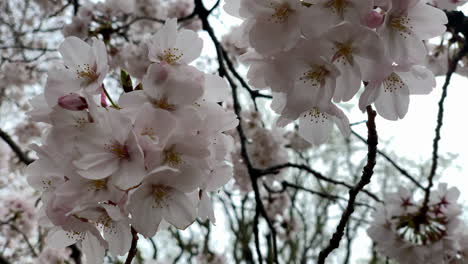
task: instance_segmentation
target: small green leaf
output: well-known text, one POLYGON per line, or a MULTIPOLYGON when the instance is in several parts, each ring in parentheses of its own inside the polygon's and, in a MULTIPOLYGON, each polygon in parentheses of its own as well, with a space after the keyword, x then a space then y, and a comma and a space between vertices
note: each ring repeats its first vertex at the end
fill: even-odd
POLYGON ((126 93, 132 92, 133 91, 133 87, 131 78, 130 76, 125 70, 121 69, 121 74, 120 79, 123 89, 126 93))

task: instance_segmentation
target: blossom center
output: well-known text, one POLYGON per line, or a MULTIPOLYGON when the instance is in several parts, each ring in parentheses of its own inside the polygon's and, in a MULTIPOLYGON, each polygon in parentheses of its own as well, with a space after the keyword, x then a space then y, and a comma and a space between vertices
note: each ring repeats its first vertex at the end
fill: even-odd
POLYGON ((309 81, 309 83, 310 81, 312 86, 319 86, 317 85, 323 86, 325 83, 326 78, 329 74, 330 72, 323 66, 319 66, 304 73, 303 72, 303 76, 299 78, 299 79, 305 83, 309 81))
POLYGON ((87 85, 95 81, 99 78, 99 74, 97 72, 97 66, 95 63, 92 67, 88 64, 86 64, 79 66, 79 67, 76 71, 77 77, 83 80, 83 83, 87 85))
POLYGON ((390 23, 389 23, 391 28, 399 32, 399 34, 405 38, 406 38, 406 35, 410 35, 412 32, 412 26, 409 25, 410 20, 408 17, 404 16, 401 16, 397 17, 393 17, 390 19, 390 23))
POLYGON ((83 117, 75 117, 75 122, 74 127, 78 129, 83 129, 89 122, 87 118, 83 117))
POLYGON ((112 218, 111 218, 106 214, 104 214, 100 216, 97 221, 97 224, 108 230, 108 231, 116 229, 114 227, 114 226, 112 218))
POLYGON ((167 63, 168 64, 175 64, 183 55, 178 48, 167 48, 169 49, 165 49, 159 57, 160 60, 167 63))
POLYGON ((332 9, 332 11, 342 18, 344 17, 344 13, 349 3, 348 4, 347 0, 330 0, 326 5, 327 7, 332 9))
POLYGON ((66 235, 69 239, 77 241, 81 241, 84 240, 85 236, 85 234, 84 232, 74 231, 69 231, 65 233, 67 234, 66 235))
POLYGON ((180 153, 176 152, 174 149, 174 147, 172 147, 164 151, 164 163, 167 164, 172 167, 175 167, 181 164, 182 163, 182 159, 180 153))
POLYGON ((397 231, 400 237, 405 240, 417 245, 425 245, 429 243, 433 243, 439 241, 445 236, 446 232, 446 228, 447 220, 445 216, 434 217, 426 213, 416 212, 418 213, 403 215, 398 217, 397 226, 397 231))
POLYGON ((348 43, 335 43, 335 49, 337 50, 332 59, 333 62, 338 61, 338 62, 342 61, 344 63, 348 62, 348 63, 352 65, 353 63, 353 55, 354 49, 351 42, 346 42, 348 43))
POLYGON ((275 6, 273 7, 275 12, 272 14, 270 19, 268 20, 276 23, 284 23, 288 18, 292 10, 289 7, 286 3, 281 5, 275 6))
POLYGON ((163 97, 159 99, 152 100, 152 102, 151 102, 155 108, 160 108, 169 111, 174 111, 175 109, 175 105, 170 103, 169 102, 167 98, 168 97, 163 97))
POLYGON ((89 189, 94 190, 101 190, 106 188, 107 186, 107 180, 105 179, 102 179, 98 180, 92 180, 89 184, 89 189))
POLYGON ((384 87, 384 92, 389 92, 391 93, 396 91, 404 87, 405 85, 405 84, 402 80, 396 73, 391 73, 390 76, 385 79, 383 83, 384 87))
POLYGON ((167 207, 168 205, 166 201, 165 201, 167 196, 170 192, 172 189, 171 187, 163 185, 158 184, 153 186, 153 190, 152 195, 154 199, 155 205, 154 203, 153 208, 158 208, 167 207))
POLYGON ((327 115, 320 111, 317 107, 314 107, 303 115, 305 119, 308 115, 310 117, 310 121, 313 122, 317 123, 316 124, 320 122, 323 123, 328 119, 327 115))
POLYGON ((106 148, 120 159, 126 159, 130 158, 130 156, 126 145, 120 144, 119 142, 115 141, 114 141, 110 144, 105 144, 105 148, 106 148))

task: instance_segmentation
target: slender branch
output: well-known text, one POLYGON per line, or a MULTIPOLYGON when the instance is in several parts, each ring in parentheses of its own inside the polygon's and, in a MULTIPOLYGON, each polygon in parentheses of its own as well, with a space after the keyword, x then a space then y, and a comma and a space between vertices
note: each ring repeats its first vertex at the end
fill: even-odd
MULTIPOLYGON (((270 192, 273 193, 280 193, 284 192, 287 188, 291 188, 302 191, 307 192, 313 195, 316 195, 322 198, 330 200, 335 203, 338 200, 347 201, 347 199, 343 197, 323 192, 316 191, 302 186, 297 184, 291 183, 287 181, 283 181, 281 182, 282 188, 279 190, 271 190, 271 188, 266 185, 263 186, 270 192)), ((360 206, 368 207, 369 208, 374 208, 368 204, 356 202, 355 205, 360 206)))
POLYGON ((22 162, 27 165, 28 165, 34 161, 33 159, 29 158, 6 132, 1 129, 0 130, 0 136, 10 147, 17 156, 21 162, 22 162))
POLYGON ((439 144, 441 137, 441 129, 443 125, 444 109, 444 103, 447 96, 448 88, 450 84, 453 73, 457 71, 458 64, 461 59, 468 54, 468 44, 465 44, 458 52, 452 60, 449 65, 444 84, 442 88, 442 94, 438 106, 439 109, 437 119, 437 125, 435 131, 435 137, 433 141, 432 164, 428 178, 429 183, 426 189, 423 207, 427 207, 427 203, 429 202, 430 191, 433 186, 433 180, 435 176, 438 165, 438 159, 439 157, 438 152, 439 148, 439 144))
POLYGON ((378 138, 375 122, 376 113, 371 106, 367 107, 368 120, 367 124, 368 130, 368 146, 367 163, 363 170, 362 176, 359 182, 349 192, 349 197, 348 204, 342 215, 339 223, 334 234, 333 234, 327 247, 319 253, 318 264, 324 264, 325 260, 334 249, 338 248, 348 222, 354 210, 356 198, 360 191, 370 182, 376 162, 378 138))
POLYGON ((156 260, 157 258, 158 252, 156 243, 152 237, 149 238, 149 239, 153 249, 153 252, 152 259, 156 260))
POLYGON ((131 264, 134 257, 136 256, 137 252, 138 234, 136 230, 132 227, 131 230, 132 236, 132 240, 131 245, 125 264, 131 264))
MULTIPOLYGON (((266 169, 259 172, 260 177, 265 176, 270 174, 274 174, 278 173, 279 170, 287 168, 294 168, 302 170, 312 174, 315 178, 337 185, 343 186, 348 188, 352 190, 353 186, 345 182, 333 179, 325 176, 309 167, 305 165, 290 163, 286 163, 280 165, 274 166, 266 169)), ((374 200, 378 202, 382 201, 374 194, 366 190, 362 191, 374 200)))
POLYGON ((108 92, 105 87, 103 83, 102 85, 102 89, 104 92, 104 93, 109 101, 110 101, 112 107, 116 109, 121 109, 113 100, 108 92))
MULTIPOLYGON (((377 153, 383 157, 386 160, 403 175, 416 185, 417 187, 421 189, 425 189, 421 183, 412 176, 410 175, 408 171, 407 171, 401 167, 389 156, 385 153, 379 150, 377 150, 377 153)), ((352 130, 352 134, 362 141, 363 142, 367 144, 367 140, 360 135, 356 132, 352 130)))
POLYGON ((73 14, 76 16, 78 13, 80 7, 79 0, 70 0, 71 4, 72 2, 73 8, 73 14))
POLYGON ((0 264, 11 264, 8 260, 1 255, 0 256, 0 264))
POLYGON ((17 227, 13 224, 8 221, 6 222, 0 222, 0 225, 7 225, 22 236, 24 241, 25 241, 31 252, 31 254, 35 257, 37 257, 38 256, 36 251, 34 247, 29 240, 28 236, 17 227))

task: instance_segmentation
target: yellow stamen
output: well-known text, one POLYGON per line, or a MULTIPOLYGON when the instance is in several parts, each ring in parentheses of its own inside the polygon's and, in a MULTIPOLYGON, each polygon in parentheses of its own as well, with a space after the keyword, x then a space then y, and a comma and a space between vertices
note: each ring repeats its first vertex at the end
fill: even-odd
POLYGON ((317 85, 323 86, 325 83, 326 78, 329 74, 330 73, 326 68, 322 66, 318 66, 302 74, 304 75, 298 79, 302 80, 305 83, 309 81, 309 83, 310 81, 312 86, 319 86, 317 85))
POLYGON ((164 163, 167 164, 172 167, 175 167, 181 164, 182 162, 182 161, 180 153, 176 152, 173 147, 168 148, 170 149, 164 150, 164 163))

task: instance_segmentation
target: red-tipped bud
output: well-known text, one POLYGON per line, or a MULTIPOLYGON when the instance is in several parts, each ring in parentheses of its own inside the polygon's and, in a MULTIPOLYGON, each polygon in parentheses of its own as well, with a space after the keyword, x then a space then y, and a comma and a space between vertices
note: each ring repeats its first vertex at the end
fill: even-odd
POLYGON ((367 14, 365 18, 365 25, 366 25, 370 28, 376 28, 382 25, 384 21, 384 16, 383 14, 379 12, 374 10, 367 14))
POLYGON ((79 95, 74 93, 70 93, 70 94, 59 97, 58 101, 58 105, 65 109, 73 111, 81 111, 88 108, 88 106, 87 102, 85 98, 79 95))

